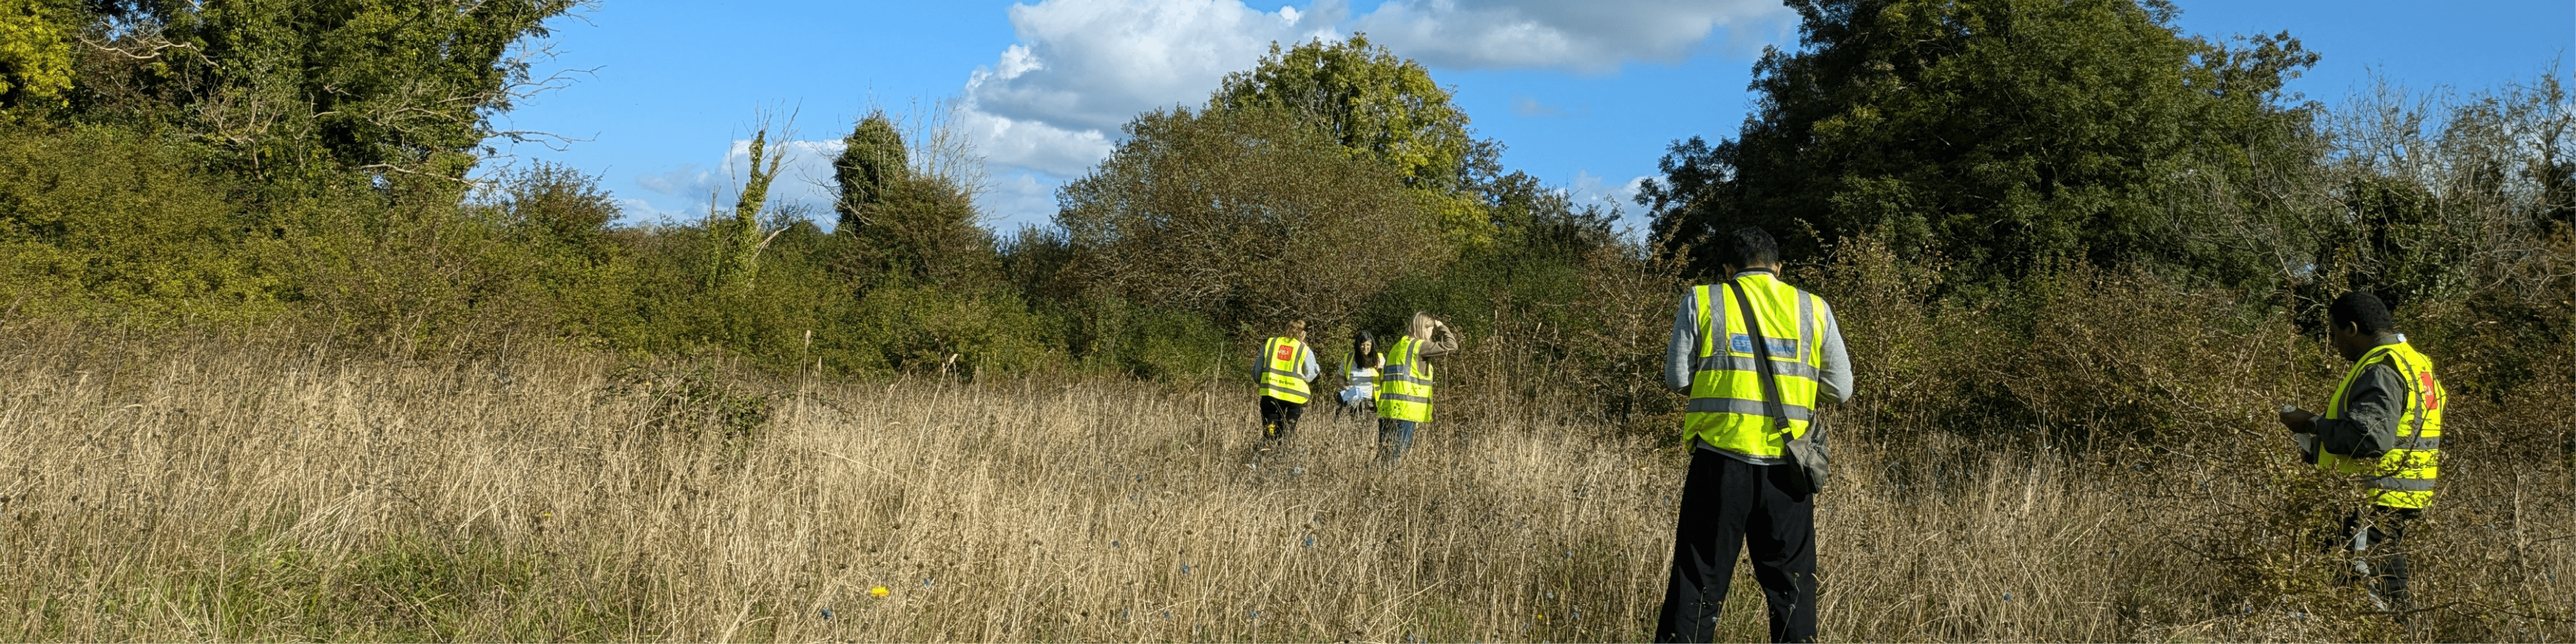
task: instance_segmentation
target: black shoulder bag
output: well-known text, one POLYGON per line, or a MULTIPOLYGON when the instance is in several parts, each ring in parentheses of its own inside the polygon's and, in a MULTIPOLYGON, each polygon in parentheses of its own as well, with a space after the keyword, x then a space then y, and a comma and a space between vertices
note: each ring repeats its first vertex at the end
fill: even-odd
MULTIPOLYGON (((1726 283, 1739 306, 1739 310, 1744 317, 1754 351, 1767 414, 1773 419, 1773 428, 1785 434, 1791 425, 1777 382, 1766 336, 1744 290, 1731 276, 1726 283)), ((1805 485, 1806 490, 1792 490, 1810 496, 1822 491, 1827 479, 1828 460, 1823 447, 1811 440, 1822 427, 1821 418, 1811 419, 1810 430, 1785 442, 1783 455, 1796 474, 1792 479, 1805 485)), ((1723 329, 1713 329, 1713 333, 1723 333, 1723 329)), ((1802 336, 1797 342, 1807 342, 1802 336)))

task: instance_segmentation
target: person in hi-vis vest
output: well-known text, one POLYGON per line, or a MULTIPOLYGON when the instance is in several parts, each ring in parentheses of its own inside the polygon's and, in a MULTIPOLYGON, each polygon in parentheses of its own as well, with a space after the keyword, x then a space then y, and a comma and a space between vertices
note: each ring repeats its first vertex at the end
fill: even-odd
POLYGON ((1403 453, 1409 449, 1416 431, 1421 424, 1428 423, 1432 418, 1435 369, 1426 359, 1446 355, 1459 349, 1459 342, 1455 332, 1426 313, 1416 311, 1408 322, 1408 332, 1388 348, 1378 380, 1379 445, 1382 459, 1390 464, 1399 461, 1403 453), (1435 333, 1442 339, 1435 342, 1435 333))
POLYGON ((1263 425, 1263 435, 1260 449, 1266 451, 1292 437, 1304 407, 1311 395, 1311 383, 1319 374, 1316 357, 1305 344, 1306 337, 1305 322, 1300 320, 1287 323, 1284 336, 1270 338, 1265 342, 1256 373, 1260 386, 1259 409, 1263 425))
POLYGON ((1693 287, 1681 300, 1667 352, 1666 387, 1689 395, 1682 431, 1691 459, 1680 497, 1669 581, 1656 632, 1658 642, 1710 642, 1730 585, 1738 552, 1747 550, 1767 605, 1772 641, 1812 641, 1817 635, 1814 499, 1801 470, 1784 458, 1785 442, 1801 436, 1825 444, 1814 411, 1821 404, 1842 402, 1851 396, 1853 375, 1836 319, 1824 300, 1780 281, 1777 243, 1766 231, 1747 226, 1717 238, 1723 272, 1739 290, 1723 283, 1693 287), (1763 350, 1769 355, 1785 429, 1777 429, 1759 370, 1763 350), (1744 320, 1748 305, 1755 320, 1744 320))
POLYGON ((2433 500, 2447 392, 2435 374, 2433 361, 2397 333, 2385 304, 2371 293, 2355 291, 2341 295, 2328 307, 2329 343, 2342 357, 2353 362, 2320 415, 2286 406, 2279 416, 2300 444, 2303 457, 2325 472, 2357 483, 2368 502, 2348 513, 2330 547, 2348 550, 2354 558, 2345 579, 2363 583, 2369 598, 2383 610, 2410 611, 2407 561, 2399 547, 2406 528, 2433 500))
POLYGON ((1377 416, 1377 377, 1385 362, 1384 355, 1378 348, 1373 335, 1364 330, 1356 333, 1349 351, 1345 356, 1342 367, 1346 386, 1334 396, 1339 403, 1337 418, 1343 413, 1355 413, 1365 418, 1377 416))

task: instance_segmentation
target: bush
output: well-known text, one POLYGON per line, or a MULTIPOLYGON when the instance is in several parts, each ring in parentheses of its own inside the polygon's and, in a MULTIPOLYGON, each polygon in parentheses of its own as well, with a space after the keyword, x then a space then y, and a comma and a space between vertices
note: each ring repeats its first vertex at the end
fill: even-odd
POLYGON ((0 299, 3 306, 26 313, 109 317, 140 322, 155 320, 257 321, 284 312, 291 278, 286 244, 249 226, 248 216, 227 198, 234 186, 223 176, 202 170, 183 149, 129 129, 105 126, 0 128, 0 299))

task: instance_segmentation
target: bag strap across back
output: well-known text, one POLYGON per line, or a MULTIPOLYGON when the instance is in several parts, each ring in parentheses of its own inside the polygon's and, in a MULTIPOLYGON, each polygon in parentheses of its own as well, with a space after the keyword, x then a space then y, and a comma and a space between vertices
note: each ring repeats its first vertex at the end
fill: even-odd
MULTIPOLYGON (((1740 312, 1744 317, 1753 348, 1766 412, 1773 420, 1774 428, 1783 433, 1789 431, 1791 422, 1785 411, 1785 405, 1777 382, 1766 335, 1744 289, 1733 276, 1729 276, 1725 283, 1733 293, 1740 312)), ((1714 329, 1713 333, 1722 333, 1724 329, 1714 329)))

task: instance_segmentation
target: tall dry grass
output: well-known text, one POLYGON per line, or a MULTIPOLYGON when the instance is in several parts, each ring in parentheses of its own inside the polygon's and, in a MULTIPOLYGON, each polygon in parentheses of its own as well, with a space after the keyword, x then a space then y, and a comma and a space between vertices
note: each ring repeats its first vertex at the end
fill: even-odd
MULTIPOLYGON (((1628 431, 1558 418, 1471 390, 1449 390, 1463 421, 1432 425, 1399 468, 1372 463, 1372 425, 1313 413, 1288 454, 1252 463, 1253 406, 1242 391, 1120 383, 783 382, 690 362, 631 366, 606 356, 548 350, 492 361, 410 361, 267 341, 106 337, 78 327, 13 325, 0 336, 0 640, 1644 640, 1661 596, 1682 456, 1628 431)), ((2518 472, 2448 469, 2442 507, 2418 533, 2421 613, 2404 629, 2325 580, 2333 562, 2301 546, 2305 503, 2329 504, 2337 493, 2249 435, 2238 458, 2103 458, 2044 446, 2004 449, 1947 434, 1868 425, 1904 415, 1855 408, 1838 437, 1839 487, 1820 502, 1824 634, 1854 640, 2061 640, 2576 639, 2568 597, 2576 595, 2576 493, 2564 464, 2518 472)), ((1741 574, 1722 636, 1761 639, 1759 596, 1741 574)))

